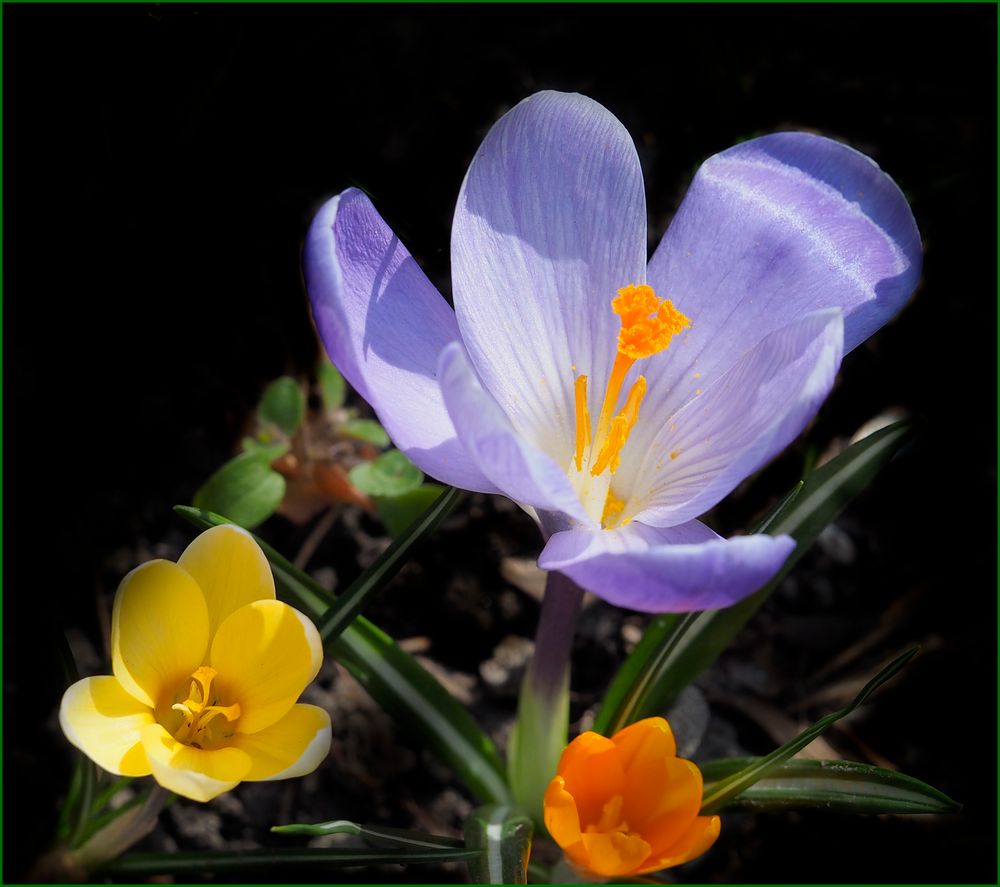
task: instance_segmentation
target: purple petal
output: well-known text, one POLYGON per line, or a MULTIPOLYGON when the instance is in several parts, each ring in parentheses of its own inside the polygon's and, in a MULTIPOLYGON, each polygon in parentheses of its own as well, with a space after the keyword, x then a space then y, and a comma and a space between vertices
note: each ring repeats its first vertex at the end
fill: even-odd
POLYGON ((776 133, 740 144, 708 159, 700 169, 648 267, 648 281, 660 296, 669 297, 693 321, 682 342, 650 360, 644 371, 652 384, 645 406, 668 416, 699 387, 703 389, 767 333, 796 318, 823 308, 840 307, 845 314, 845 351, 851 350, 893 316, 912 293, 919 280, 922 259, 919 234, 907 202, 895 183, 870 158, 836 141, 804 133, 776 133), (669 379, 671 384, 656 384, 656 379, 669 379))
POLYGON ((548 456, 518 434, 493 398, 483 389, 460 342, 455 342, 445 348, 440 359, 438 375, 445 402, 459 437, 483 474, 503 493, 516 501, 544 511, 552 511, 567 515, 586 525, 596 525, 587 515, 564 470, 548 456))
POLYGON ((565 573, 582 587, 618 606, 653 613, 716 609, 732 605, 757 590, 774 576, 796 545, 790 536, 753 535, 724 539, 696 520, 670 528, 648 527, 634 521, 616 530, 573 529, 553 534, 538 561, 543 569, 565 573))
POLYGON ((310 227, 305 246, 304 272, 316 325, 332 362, 376 412, 393 441, 420 468, 437 479, 465 489, 495 493, 495 489, 477 469, 457 439, 435 378, 438 355, 447 343, 460 338, 454 313, 373 207, 368 198, 357 189, 349 189, 323 205, 310 227))
POLYGON ((462 336, 480 378, 517 430, 560 462, 569 460, 573 445, 573 382, 577 373, 590 376, 590 411, 597 413, 615 352, 619 322, 609 306, 619 287, 645 282, 646 220, 642 176, 634 144, 621 123, 600 104, 577 94, 542 92, 523 100, 491 129, 474 158, 459 195, 452 232, 452 265, 454 298, 462 336), (553 422, 565 431, 552 441, 553 422))
POLYGON ((623 516, 635 515, 638 520, 656 526, 674 526, 702 514, 728 494, 738 483, 786 447, 809 422, 831 389, 842 355, 843 318, 837 308, 807 316, 771 333, 701 394, 690 401, 662 426, 640 466, 623 516))

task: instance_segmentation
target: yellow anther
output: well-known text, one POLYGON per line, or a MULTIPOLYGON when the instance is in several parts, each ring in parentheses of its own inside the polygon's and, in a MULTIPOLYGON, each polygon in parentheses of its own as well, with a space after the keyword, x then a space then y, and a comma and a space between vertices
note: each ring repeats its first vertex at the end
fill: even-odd
POLYGON ((216 669, 202 665, 191 674, 192 681, 188 693, 188 697, 184 702, 171 705, 171 709, 180 713, 184 719, 183 723, 174 735, 179 740, 200 748, 202 746, 196 741, 215 717, 222 714, 229 723, 240 718, 241 710, 238 702, 228 706, 213 704, 218 701, 211 699, 211 685, 217 675, 216 669))
POLYGON ((575 462, 577 471, 581 471, 584 454, 590 443, 590 418, 587 403, 587 375, 581 375, 576 378, 574 386, 575 392, 576 433, 575 448, 575 462))
POLYGON ((620 454, 638 417, 640 406, 646 391, 646 379, 642 376, 638 376, 630 391, 625 406, 614 418, 598 457, 591 470, 592 476, 597 476, 609 466, 613 475, 620 463, 620 454))
POLYGON ((613 310, 620 316, 622 325, 618 338, 618 351, 634 360, 649 357, 667 348, 674 336, 690 325, 690 320, 675 308, 669 299, 659 300, 648 285, 632 285, 620 289, 612 304, 613 310))

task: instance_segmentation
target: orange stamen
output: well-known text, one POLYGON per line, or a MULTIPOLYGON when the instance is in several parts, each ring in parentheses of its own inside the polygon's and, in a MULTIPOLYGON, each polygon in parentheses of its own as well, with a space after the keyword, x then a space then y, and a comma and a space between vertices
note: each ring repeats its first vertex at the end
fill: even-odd
POLYGON ((640 375, 633 385, 623 408, 614 418, 596 462, 591 469, 591 475, 598 476, 609 465, 613 475, 620 463, 620 454, 638 417, 640 406, 646 391, 646 379, 640 375))
POLYGON ((590 418, 587 403, 587 375, 581 375, 576 378, 574 386, 575 390, 576 433, 575 450, 575 462, 577 471, 581 471, 584 454, 590 443, 590 418))

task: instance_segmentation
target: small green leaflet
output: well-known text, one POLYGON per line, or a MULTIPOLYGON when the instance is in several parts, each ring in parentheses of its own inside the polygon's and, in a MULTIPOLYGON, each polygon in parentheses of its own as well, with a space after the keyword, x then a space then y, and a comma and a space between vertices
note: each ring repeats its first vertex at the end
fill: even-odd
POLYGON ((270 383, 264 390, 258 408, 258 416, 263 423, 269 423, 276 426, 287 435, 292 435, 297 431, 303 421, 305 410, 305 394, 296 380, 288 376, 283 376, 270 383))
POLYGON ((393 449, 382 454, 371 462, 363 462, 353 467, 349 473, 350 482, 359 490, 371 496, 386 497, 401 496, 418 488, 423 481, 424 475, 416 466, 411 463, 401 451, 393 449))
POLYGON ((285 478, 271 468, 269 453, 249 452, 240 455, 226 463, 211 476, 194 495, 193 503, 196 508, 227 516, 232 522, 249 529, 255 527, 272 515, 281 503, 286 489, 285 478))

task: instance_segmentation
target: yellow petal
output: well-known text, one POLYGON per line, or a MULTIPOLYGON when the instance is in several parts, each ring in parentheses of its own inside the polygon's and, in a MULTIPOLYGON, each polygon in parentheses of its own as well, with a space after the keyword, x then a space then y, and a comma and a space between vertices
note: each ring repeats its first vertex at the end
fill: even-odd
POLYGON ((585 866, 590 871, 603 877, 612 877, 629 874, 637 870, 650 854, 650 845, 638 835, 617 832, 600 832, 582 835, 582 840, 587 851, 589 858, 585 866))
POLYGON ((154 722, 152 710, 125 691, 113 676, 97 676, 83 679, 70 686, 63 695, 59 713, 60 725, 68 740, 101 767, 117 775, 137 777, 149 775, 151 770, 141 743, 141 729, 154 722))
POLYGON ((656 855, 646 862, 635 874, 642 874, 682 864, 699 856, 708 850, 719 836, 721 825, 719 816, 698 816, 665 854, 656 855))
POLYGON ((228 704, 239 703, 241 712, 236 728, 239 732, 254 733, 275 723, 291 709, 306 686, 317 675, 322 659, 322 646, 318 631, 308 618, 283 602, 264 600, 245 605, 225 619, 213 640, 210 659, 218 674, 216 685, 228 704))
POLYGON ((666 760, 664 779, 646 789, 648 797, 628 796, 626 805, 642 803, 650 817, 644 820, 629 820, 629 825, 641 833, 652 846, 654 854, 663 855, 684 835, 696 817, 701 806, 703 783, 700 771, 694 763, 685 759, 673 758, 666 760))
POLYGON ((251 781, 275 780, 302 776, 312 772, 322 763, 329 751, 331 739, 331 725, 329 713, 314 705, 296 704, 287 714, 274 724, 253 734, 236 733, 231 742, 232 746, 243 750, 250 756, 252 764, 249 772, 243 779, 251 781))
POLYGON ((201 664, 208 645, 208 615, 204 596, 194 579, 176 564, 163 560, 154 560, 137 567, 124 578, 117 591, 113 607, 111 640, 113 673, 124 689, 138 700, 154 708, 201 664))
POLYGON ((192 800, 205 802, 235 787, 251 769, 251 760, 249 755, 241 749, 226 747, 213 750, 204 750, 185 745, 175 740, 159 723, 142 728, 141 738, 154 778, 163 787, 192 800))
POLYGON ((607 738, 589 731, 579 735, 566 747, 559 762, 558 773, 565 781, 565 789, 575 801, 581 827, 597 823, 600 819, 603 807, 613 796, 624 792, 624 774, 615 745, 607 738))
POLYGON ((231 525, 220 525, 203 532, 191 542, 177 562, 196 580, 206 599, 209 618, 209 637, 213 636, 226 617, 244 605, 257 600, 275 600, 274 580, 267 558, 251 535, 244 529, 231 525))

